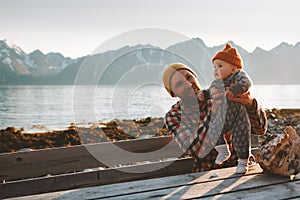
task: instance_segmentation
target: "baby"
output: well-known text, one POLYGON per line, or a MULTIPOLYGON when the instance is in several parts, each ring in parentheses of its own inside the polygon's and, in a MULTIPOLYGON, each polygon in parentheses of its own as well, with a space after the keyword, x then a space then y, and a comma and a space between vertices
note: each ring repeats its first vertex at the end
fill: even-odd
MULTIPOLYGON (((225 96, 218 110, 219 113, 223 113, 223 117, 215 118, 212 117, 212 122, 209 128, 209 134, 216 142, 215 148, 218 153, 215 163, 220 165, 230 158, 231 154, 229 147, 224 138, 224 134, 230 131, 232 132, 233 140, 233 144, 238 156, 238 165, 236 171, 238 173, 245 173, 247 169, 248 158, 251 145, 251 126, 248 114, 245 106, 237 102, 229 101, 225 96)), ((252 84, 251 79, 243 69, 242 60, 236 49, 229 44, 226 44, 226 47, 215 55, 212 60, 214 67, 214 75, 215 79, 209 88, 215 87, 224 91, 226 97, 231 97, 248 92, 252 84)), ((207 95, 208 91, 202 91, 200 94, 200 99, 207 99, 207 95)))

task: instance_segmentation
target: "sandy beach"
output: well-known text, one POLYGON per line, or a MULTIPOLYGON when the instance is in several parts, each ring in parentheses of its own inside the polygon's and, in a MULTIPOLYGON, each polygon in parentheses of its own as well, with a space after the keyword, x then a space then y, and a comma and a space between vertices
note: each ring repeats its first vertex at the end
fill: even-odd
MULTIPOLYGON (((26 133, 22 128, 18 129, 14 127, 8 127, 5 129, 0 130, 0 153, 22 151, 29 151, 35 149, 40 149, 58 147, 69 146, 93 143, 106 142, 112 142, 120 140, 141 139, 152 137, 157 137, 169 134, 164 126, 164 118, 151 118, 149 117, 144 119, 126 120, 114 120, 104 123, 101 122, 97 123, 91 123, 83 127, 72 124, 64 130, 56 130, 40 133, 26 133)), ((268 121, 268 128, 267 135, 280 133, 289 125, 294 127, 299 135, 300 133, 300 109, 273 109, 271 110, 266 110, 268 121)))

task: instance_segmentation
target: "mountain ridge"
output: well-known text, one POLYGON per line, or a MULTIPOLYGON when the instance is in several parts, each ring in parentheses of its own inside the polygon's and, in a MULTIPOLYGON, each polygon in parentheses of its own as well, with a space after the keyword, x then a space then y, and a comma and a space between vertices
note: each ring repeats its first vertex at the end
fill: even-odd
MULTIPOLYGON (((96 71, 94 75, 102 75, 97 83, 102 84, 116 84, 123 76, 139 66, 152 65, 166 66, 170 63, 175 62, 182 62, 192 67, 200 74, 207 84, 213 80, 212 73, 213 68, 211 62, 212 56, 218 51, 224 48, 226 43, 211 47, 208 47, 201 38, 194 38, 189 40, 174 44, 164 49, 147 44, 146 45, 138 44, 134 46, 127 46, 97 54, 92 55, 88 55, 73 59, 65 56, 58 52, 54 53, 52 52, 45 54, 38 49, 28 54, 27 54, 18 46, 6 40, 0 40, 0 85, 73 85, 76 81, 77 74, 83 64, 90 63, 92 69, 96 71)), ((283 42, 272 49, 267 51, 257 46, 253 52, 248 52, 240 46, 230 40, 229 43, 239 51, 244 63, 244 68, 249 74, 255 84, 300 84, 300 81, 297 75, 300 71, 299 65, 300 63, 300 43, 293 45, 283 42)), ((161 66, 156 73, 151 70, 153 80, 160 81, 163 68, 161 66)), ((144 76, 143 72, 139 70, 133 79, 144 76)), ((127 80, 128 83, 135 84, 134 80, 127 80)))

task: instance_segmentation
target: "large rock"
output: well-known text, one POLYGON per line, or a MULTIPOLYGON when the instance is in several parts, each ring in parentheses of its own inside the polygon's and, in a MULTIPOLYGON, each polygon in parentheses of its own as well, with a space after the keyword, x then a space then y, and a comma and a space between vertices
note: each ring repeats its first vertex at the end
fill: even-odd
POLYGON ((261 145, 260 151, 257 152, 256 157, 260 165, 264 171, 281 175, 285 176, 289 176, 298 174, 300 170, 300 164, 299 160, 300 156, 300 138, 293 127, 287 126, 284 132, 278 135, 271 140, 265 144, 261 145))

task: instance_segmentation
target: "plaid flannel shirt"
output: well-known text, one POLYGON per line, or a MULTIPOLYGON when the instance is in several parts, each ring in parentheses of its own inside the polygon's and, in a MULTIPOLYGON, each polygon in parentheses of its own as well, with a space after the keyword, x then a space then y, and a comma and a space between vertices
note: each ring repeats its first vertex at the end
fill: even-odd
MULTIPOLYGON (((193 168, 194 172, 206 170, 220 167, 214 163, 217 154, 215 150, 211 146, 210 142, 206 136, 208 125, 211 119, 209 114, 212 105, 201 102, 199 103, 199 107, 195 108, 188 108, 183 105, 182 101, 178 101, 177 103, 172 106, 170 110, 166 113, 165 118, 165 123, 168 130, 185 154, 192 156, 195 160, 193 168), (209 150, 210 151, 205 157, 203 153, 209 150)), ((257 105, 257 101, 253 100, 253 105, 247 108, 249 115, 251 123, 251 132, 254 134, 264 134, 267 128, 267 121, 266 114, 262 108, 257 105)), ((236 164, 236 160, 237 156, 233 150, 232 156, 227 163, 227 166, 233 166, 236 164)))
POLYGON ((257 102, 255 98, 253 101, 253 103, 250 107, 246 107, 246 108, 248 112, 251 125, 251 134, 260 135, 262 135, 267 131, 268 123, 265 111, 264 110, 257 102))
POLYGON ((185 154, 192 155, 194 156, 199 154, 202 146, 205 140, 208 127, 208 124, 210 120, 210 116, 208 113, 211 106, 202 102, 199 103, 199 107, 190 108, 183 105, 182 101, 178 101, 175 105, 172 106, 171 110, 167 113, 165 118, 165 122, 170 133, 178 144, 185 154))

